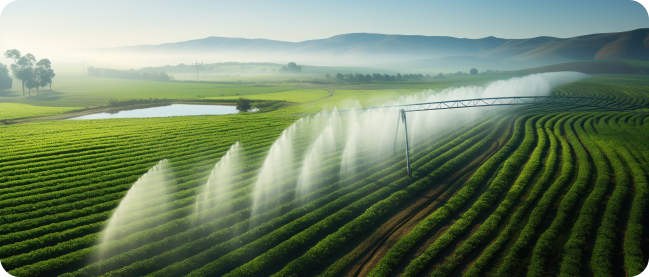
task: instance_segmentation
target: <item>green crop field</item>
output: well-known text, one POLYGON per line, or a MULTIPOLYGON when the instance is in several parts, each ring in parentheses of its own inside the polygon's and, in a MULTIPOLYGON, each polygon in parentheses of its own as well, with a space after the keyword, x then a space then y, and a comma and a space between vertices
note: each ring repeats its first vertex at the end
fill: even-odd
POLYGON ((17 97, 23 94, 19 86, 14 86, 12 91, 0 94, 0 102, 8 102, 28 104, 42 106, 65 107, 84 107, 101 105, 108 103, 110 99, 146 99, 151 98, 184 99, 223 96, 239 96, 295 90, 292 86, 260 86, 250 85, 197 83, 177 82, 160 82, 141 80, 132 80, 90 77, 70 77, 62 76, 55 79, 51 91, 46 88, 40 90, 40 95, 36 98, 36 91, 32 90, 32 98, 17 97))
POLYGON ((245 97, 246 99, 257 100, 270 100, 291 102, 298 103, 315 101, 322 98, 329 96, 330 94, 327 90, 293 90, 291 91, 259 94, 242 96, 236 96, 214 97, 210 99, 237 99, 240 97, 245 97))
MULTIPOLYGON (((2 107, 24 107, 22 112, 37 116, 60 113, 73 108, 105 104, 109 98, 156 98, 191 99, 199 95, 214 99, 246 97, 262 100, 283 100, 296 103, 271 112, 210 116, 34 122, 0 126, 0 260, 4 269, 16 276, 506 276, 634 276, 644 270, 649 256, 649 231, 645 227, 649 186, 649 116, 638 112, 551 105, 508 107, 416 139, 411 150, 412 177, 407 177, 405 147, 401 145, 381 159, 370 158, 375 149, 361 146, 350 170, 340 172, 345 144, 335 145, 332 155, 323 156, 313 169, 320 176, 312 183, 318 188, 300 197, 295 187, 305 157, 299 154, 274 186, 279 192, 260 204, 265 210, 253 213, 253 191, 265 159, 277 139, 304 114, 354 107, 354 100, 367 107, 427 89, 439 90, 465 85, 479 85, 514 76, 504 74, 455 77, 422 84, 315 85, 301 84, 259 86, 194 83, 163 83, 92 78, 62 79, 53 93, 34 99, 6 95, 0 98, 2 107), (174 172, 164 176, 170 179, 169 194, 152 200, 153 205, 131 212, 144 218, 116 228, 122 238, 99 244, 109 219, 136 180, 165 158, 174 172), (200 213, 194 209, 202 189, 214 167, 236 141, 243 145, 241 173, 233 177, 224 201, 200 213)), ((617 109, 630 105, 649 105, 649 80, 643 75, 602 75, 558 87, 551 93, 566 96, 583 96, 615 101, 617 109)), ((303 153, 310 149, 313 133, 298 130, 292 152, 303 153)), ((0 112, 0 119, 13 117, 13 112, 0 112)))
POLYGON ((22 90, 15 84, 13 89, 0 92, 0 103, 16 103, 49 107, 76 107, 80 108, 91 107, 108 104, 111 99, 121 100, 134 99, 164 98, 180 100, 203 99, 235 99, 240 97, 263 100, 283 100, 291 102, 302 102, 311 101, 328 95, 324 90, 407 90, 440 89, 456 86, 469 85, 481 85, 487 82, 519 76, 511 74, 500 74, 496 75, 458 76, 423 83, 365 84, 355 85, 294 83, 286 82, 286 76, 280 82, 253 84, 223 84, 204 82, 163 82, 92 77, 74 77, 66 76, 56 77, 52 86, 52 92, 47 88, 42 88, 37 97, 36 90, 32 90, 31 97, 22 97, 22 90), (300 97, 304 89, 308 92, 313 89, 315 94, 307 93, 305 97, 300 97))
POLYGON ((11 103, 4 103, 0 102, 0 120, 13 119, 31 117, 35 117, 53 115, 59 114, 74 110, 79 108, 69 107, 53 107, 37 106, 25 104, 11 103))

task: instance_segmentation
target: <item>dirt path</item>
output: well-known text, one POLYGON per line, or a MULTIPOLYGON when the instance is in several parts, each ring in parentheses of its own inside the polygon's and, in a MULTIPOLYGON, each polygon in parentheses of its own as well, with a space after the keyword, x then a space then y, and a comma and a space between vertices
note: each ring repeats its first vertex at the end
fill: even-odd
MULTIPOLYGON (((415 228, 417 224, 448 201, 465 183, 475 171, 505 144, 495 138, 489 149, 477 155, 461 169, 451 176, 439 181, 439 185, 435 186, 426 192, 420 197, 409 202, 406 207, 391 215, 372 233, 367 236, 365 240, 356 247, 353 251, 363 253, 356 257, 344 271, 342 275, 347 276, 366 276, 378 263, 397 242, 415 228)), ((441 223, 437 229, 436 233, 442 233, 449 225, 449 219, 441 223)), ((396 268, 394 272, 401 272, 403 268, 396 268)))

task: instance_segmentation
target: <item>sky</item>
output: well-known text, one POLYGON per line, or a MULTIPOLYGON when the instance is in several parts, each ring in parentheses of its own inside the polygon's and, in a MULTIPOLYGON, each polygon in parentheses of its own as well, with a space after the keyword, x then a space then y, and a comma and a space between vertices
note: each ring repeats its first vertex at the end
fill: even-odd
POLYGON ((111 47, 176 42, 215 36, 249 38, 261 38, 296 42, 358 32, 475 38, 494 36, 502 38, 527 38, 541 36, 570 37, 588 34, 622 31, 649 27, 649 16, 641 4, 630 0, 556 0, 534 1, 509 0, 399 1, 344 1, 340 0, 318 1, 280 0, 273 1, 255 0, 227 1, 189 0, 185 1, 154 0, 16 0, 8 4, 0 15, 0 50, 18 48, 30 51, 43 48, 54 49, 111 47))
MULTIPOLYGON (((60 70, 80 71, 87 66, 105 67, 125 69, 144 66, 186 63, 201 58, 208 62, 231 61, 249 61, 284 62, 283 57, 274 55, 254 59, 248 56, 178 57, 109 56, 100 54, 90 54, 85 49, 107 48, 138 45, 153 45, 205 38, 211 36, 247 38, 260 38, 293 42, 328 38, 339 34, 358 33, 371 33, 479 38, 491 36, 510 39, 549 36, 564 38, 597 33, 617 32, 649 27, 649 17, 646 10, 641 4, 631 0, 546 0, 542 1, 520 0, 399 0, 355 0, 306 1, 302 0, 241 0, 237 1, 205 0, 0 0, 0 36, 0 51, 4 53, 8 49, 17 49, 23 53, 32 53, 39 59, 46 57, 58 65, 60 70)), ((9 59, 0 56, 0 63, 12 63, 9 59)))

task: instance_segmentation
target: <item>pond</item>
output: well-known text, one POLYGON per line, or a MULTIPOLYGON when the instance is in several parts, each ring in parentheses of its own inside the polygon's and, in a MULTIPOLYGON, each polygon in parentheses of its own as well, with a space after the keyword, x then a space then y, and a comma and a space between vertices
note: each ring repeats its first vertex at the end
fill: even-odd
MULTIPOLYGON (((128 110, 120 110, 116 112, 106 112, 91 114, 70 118, 70 120, 100 119, 119 118, 138 118, 161 117, 179 116, 200 115, 214 115, 233 114, 239 112, 235 106, 221 105, 206 105, 184 104, 173 104, 165 106, 160 106, 128 110)), ((256 112, 256 109, 251 110, 256 112)))

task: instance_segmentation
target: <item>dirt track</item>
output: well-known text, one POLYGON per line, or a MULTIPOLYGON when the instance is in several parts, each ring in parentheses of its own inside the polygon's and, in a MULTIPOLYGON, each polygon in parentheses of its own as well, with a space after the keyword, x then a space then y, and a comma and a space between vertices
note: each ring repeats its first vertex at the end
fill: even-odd
MULTIPOLYGON (((456 193, 457 193, 478 168, 500 149, 512 135, 511 126, 509 136, 504 140, 493 139, 488 150, 477 154, 459 170, 454 174, 439 181, 439 185, 434 185, 420 197, 412 200, 404 205, 403 208, 388 215, 375 230, 362 238, 362 242, 345 251, 341 251, 341 254, 331 258, 330 261, 334 261, 343 255, 351 252, 359 253, 340 274, 346 276, 366 276, 399 240, 415 228, 417 224, 444 204, 456 193)), ((452 216, 438 224, 433 231, 431 236, 427 237, 414 247, 412 252, 408 254, 394 271, 392 275, 399 275, 412 259, 421 253, 457 219, 464 210, 457 212, 452 216)), ((471 207, 469 203, 464 207, 471 207)))

